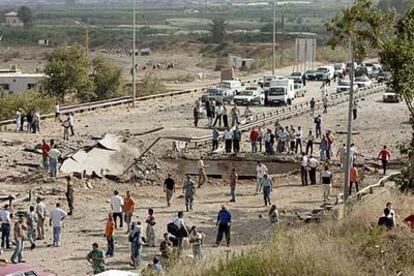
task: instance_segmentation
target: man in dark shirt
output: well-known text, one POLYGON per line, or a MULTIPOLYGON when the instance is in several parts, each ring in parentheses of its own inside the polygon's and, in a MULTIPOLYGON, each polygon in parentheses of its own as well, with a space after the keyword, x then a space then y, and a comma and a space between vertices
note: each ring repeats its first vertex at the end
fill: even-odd
POLYGON ((168 176, 164 182, 164 191, 166 194, 166 198, 168 207, 172 206, 171 205, 171 201, 173 194, 175 191, 175 181, 172 179, 171 174, 168 174, 168 176))
POLYGON ((319 138, 321 135, 321 124, 322 122, 321 115, 318 115, 318 117, 316 117, 314 121, 315 125, 316 133, 316 138, 319 138))
POLYGON ((383 216, 379 218, 378 222, 378 226, 384 226, 389 230, 393 228, 394 227, 394 223, 393 219, 389 217, 390 212, 391 211, 387 208, 384 209, 384 214, 383 216))
POLYGON ((219 246, 223 237, 224 233, 226 237, 227 246, 230 246, 230 231, 232 220, 232 216, 231 212, 227 210, 227 209, 223 204, 218 214, 217 219, 217 223, 215 224, 219 226, 219 227, 215 246, 219 246))

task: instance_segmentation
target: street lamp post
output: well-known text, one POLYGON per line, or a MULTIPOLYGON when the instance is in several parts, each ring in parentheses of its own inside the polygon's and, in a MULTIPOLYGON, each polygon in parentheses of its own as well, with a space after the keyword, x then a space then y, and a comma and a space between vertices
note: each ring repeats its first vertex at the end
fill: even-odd
POLYGON ((136 62, 136 0, 133 0, 133 44, 132 63, 132 106, 135 107, 136 89, 136 70, 135 66, 136 62))
POLYGON ((276 0, 273 0, 273 35, 272 52, 272 74, 274 77, 275 73, 275 47, 276 39, 275 35, 276 31, 276 0))
POLYGON ((354 59, 355 61, 354 52, 354 43, 352 39, 350 39, 351 57, 350 80, 349 106, 348 115, 347 135, 346 154, 346 160, 344 168, 345 168, 344 187, 344 202, 346 202, 348 198, 348 194, 349 192, 348 188, 349 184, 351 163, 351 150, 352 128, 352 111, 353 107, 354 89, 354 59))

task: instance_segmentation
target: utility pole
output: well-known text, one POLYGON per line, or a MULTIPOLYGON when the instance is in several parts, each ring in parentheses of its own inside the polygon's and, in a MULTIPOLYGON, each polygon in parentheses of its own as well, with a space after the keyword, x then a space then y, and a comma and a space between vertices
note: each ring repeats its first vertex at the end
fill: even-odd
POLYGON ((89 58, 89 29, 88 25, 85 24, 86 38, 85 46, 86 52, 87 57, 89 58))
POLYGON ((132 106, 135 107, 136 89, 136 70, 135 66, 136 62, 136 0, 133 0, 133 44, 132 63, 132 106))
POLYGON ((275 47, 276 39, 275 35, 276 31, 276 0, 273 0, 273 35, 272 52, 272 74, 274 77, 275 73, 275 47))
POLYGON ((350 78, 350 86, 349 101, 348 120, 347 133, 346 156, 346 162, 344 167, 345 169, 344 192, 344 204, 347 200, 349 191, 348 190, 350 175, 350 169, 352 165, 351 162, 351 152, 352 126, 352 111, 353 107, 354 85, 354 70, 355 72, 354 63, 355 58, 354 55, 354 48, 355 44, 352 38, 350 38, 351 61, 350 78))

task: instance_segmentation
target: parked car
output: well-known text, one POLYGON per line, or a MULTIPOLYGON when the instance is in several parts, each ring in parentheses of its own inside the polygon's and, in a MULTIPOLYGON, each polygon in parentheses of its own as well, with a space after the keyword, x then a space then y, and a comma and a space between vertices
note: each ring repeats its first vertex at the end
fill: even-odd
POLYGON ((387 90, 387 91, 383 93, 383 102, 394 102, 398 103, 400 100, 400 99, 399 95, 390 89, 387 90))
POLYGON ((360 88, 364 87, 368 87, 372 86, 373 82, 366 76, 365 75, 360 77, 355 78, 354 83, 355 84, 360 88))
POLYGON ((306 86, 302 86, 304 85, 301 83, 295 83, 294 86, 295 93, 295 97, 304 97, 307 91, 306 86))
POLYGON ((387 82, 391 79, 391 73, 388 71, 383 71, 379 73, 377 79, 378 83, 382 83, 387 82))
POLYGON ((234 96, 233 101, 235 104, 240 105, 251 105, 256 103, 257 104, 263 105, 265 101, 265 96, 262 90, 252 90, 246 89, 248 90, 243 91, 238 95, 234 96))
POLYGON ((293 79, 295 84, 298 83, 302 83, 304 75, 302 72, 292 72, 290 76, 287 78, 292 79, 293 79))
POLYGON ((309 70, 305 71, 304 75, 305 75, 306 80, 316 80, 316 71, 314 70, 309 70))
POLYGON ((346 69, 346 65, 343 63, 338 63, 334 64, 334 76, 337 77, 343 74, 344 72, 345 74, 346 69))
POLYGON ((0 263, 0 275, 3 276, 54 276, 58 275, 50 272, 42 271, 36 268, 34 268, 29 265, 21 263, 17 264, 10 264, 0 263))
POLYGON ((233 99, 234 95, 234 92, 231 90, 224 90, 220 88, 209 88, 206 93, 202 96, 202 101, 205 102, 206 100, 210 100, 214 99, 216 102, 227 103, 231 103, 233 99))
MULTIPOLYGON (((350 91, 351 84, 349 79, 340 79, 338 82, 337 89, 336 87, 336 92, 339 93, 350 91)), ((358 89, 358 84, 357 86, 354 82, 354 87, 353 85, 354 90, 358 89)))
POLYGON ((333 66, 321 66, 323 67, 319 67, 316 71, 316 80, 320 81, 323 80, 332 80, 334 77, 334 73, 335 71, 333 66))

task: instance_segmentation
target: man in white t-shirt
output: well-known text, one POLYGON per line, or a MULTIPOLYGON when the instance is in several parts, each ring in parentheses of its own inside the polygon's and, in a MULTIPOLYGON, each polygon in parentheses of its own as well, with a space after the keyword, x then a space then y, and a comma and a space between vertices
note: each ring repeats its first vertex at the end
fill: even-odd
POLYGON ((266 166, 259 161, 257 164, 256 171, 257 175, 256 190, 256 194, 260 194, 258 193, 261 192, 262 187, 261 186, 262 180, 264 176, 264 175, 268 173, 268 170, 266 166))
POLYGON ((1 248, 5 248, 5 246, 8 250, 10 247, 10 243, 9 239, 10 235, 10 225, 11 221, 10 218, 11 214, 9 209, 9 205, 7 203, 4 207, 4 209, 0 210, 1 234, 2 232, 1 243, 1 248))
POLYGON ((54 145, 51 150, 49 152, 49 161, 51 176, 55 178, 57 177, 58 171, 58 159, 62 154, 54 145))
POLYGON ((123 228, 123 217, 122 212, 124 203, 123 199, 119 194, 119 192, 115 190, 111 199, 111 207, 114 221, 115 225, 115 228, 117 228, 117 220, 118 216, 120 220, 119 228, 123 228))
POLYGON ((180 252, 182 249, 182 242, 185 235, 182 234, 186 233, 188 236, 188 230, 185 225, 183 217, 185 217, 184 216, 183 212, 179 211, 176 218, 174 218, 173 222, 177 227, 179 231, 180 235, 177 235, 176 237, 178 241, 178 248, 180 252))
POLYGON ((67 215, 67 213, 61 209, 60 208, 60 203, 57 203, 55 209, 51 211, 49 223, 51 227, 52 225, 53 231, 53 246, 55 247, 59 247, 60 245, 61 234, 63 223, 63 221, 67 215))

